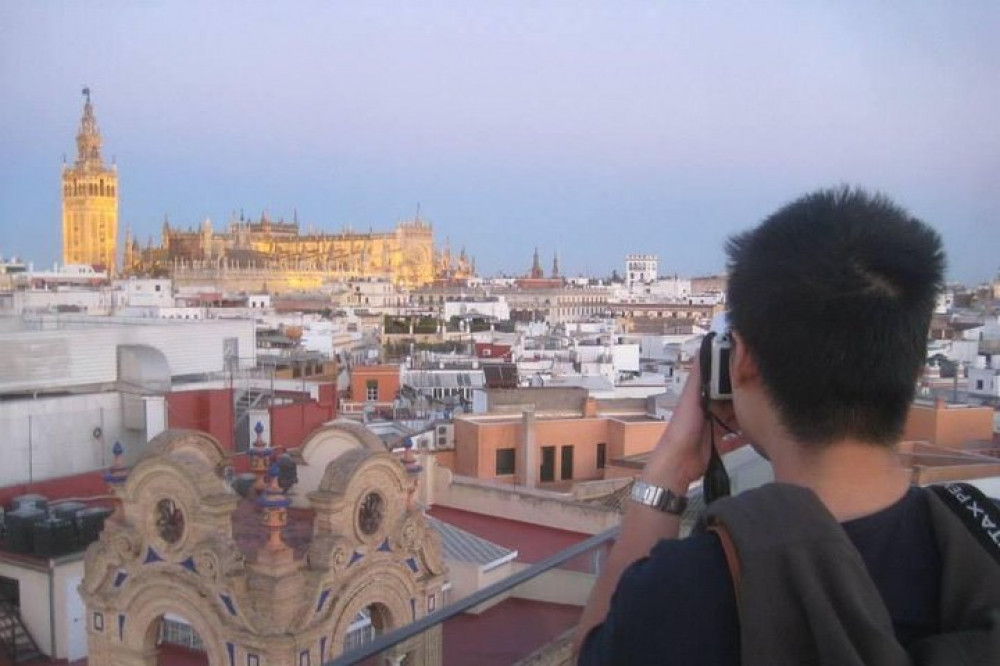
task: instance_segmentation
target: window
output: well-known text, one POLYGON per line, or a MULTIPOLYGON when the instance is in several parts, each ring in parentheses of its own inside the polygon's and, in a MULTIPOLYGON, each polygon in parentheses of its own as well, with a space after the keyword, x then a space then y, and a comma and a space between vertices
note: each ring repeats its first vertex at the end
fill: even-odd
POLYGON ((378 401, 379 397, 379 390, 378 381, 374 379, 370 379, 366 381, 366 401, 378 401))
POLYGON ((159 629, 159 641, 162 643, 169 643, 186 647, 195 650, 204 650, 204 646, 196 630, 190 625, 185 622, 164 617, 161 621, 159 629))
POLYGON ((511 475, 515 473, 515 448, 496 449, 496 475, 511 475))
POLYGON ((605 469, 606 465, 606 443, 601 442, 597 444, 596 461, 596 465, 597 469, 605 469))
POLYGON ((983 388, 983 380, 976 380, 976 389, 978 390, 982 390, 983 388))
POLYGON ((569 480, 573 478, 573 448, 572 444, 567 446, 562 446, 560 451, 561 457, 561 480, 569 480))

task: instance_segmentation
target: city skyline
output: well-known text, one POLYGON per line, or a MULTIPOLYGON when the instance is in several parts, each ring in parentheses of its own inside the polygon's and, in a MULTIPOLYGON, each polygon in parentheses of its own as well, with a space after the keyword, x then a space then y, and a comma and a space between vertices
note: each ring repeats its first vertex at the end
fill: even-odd
POLYGON ((290 10, 274 5, 158 3, 140 6, 97 1, 84 7, 61 3, 9 3, 0 8, 0 82, 6 91, 0 142, 8 151, 0 173, 0 252, 46 265, 60 258, 60 162, 73 160, 84 85, 91 88, 107 161, 117 160, 121 185, 119 248, 127 226, 140 241, 157 236, 164 217, 185 228, 208 218, 220 229, 233 211, 292 218, 321 230, 388 228, 417 211, 434 224, 436 241, 467 249, 483 275, 526 273, 536 246, 546 269, 557 252, 564 275, 608 275, 632 251, 658 254, 662 273, 705 274, 724 268, 723 241, 806 190, 848 182, 882 190, 941 231, 950 256, 949 278, 971 284, 997 274, 1000 133, 989 112, 999 106, 1000 48, 991 37, 1000 26, 1000 9, 985 2, 954 8, 929 4, 903 12, 856 3, 807 8, 770 4, 725 8, 643 3, 510 4, 471 8, 449 3, 367 6, 307 2, 290 10))

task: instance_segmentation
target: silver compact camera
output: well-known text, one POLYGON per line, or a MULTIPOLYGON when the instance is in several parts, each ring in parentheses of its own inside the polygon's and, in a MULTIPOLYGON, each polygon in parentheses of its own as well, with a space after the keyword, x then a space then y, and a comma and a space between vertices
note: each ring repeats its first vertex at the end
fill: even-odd
MULTIPOLYGON (((726 329, 722 334, 714 332, 708 334, 710 341, 709 368, 706 374, 708 379, 708 397, 712 400, 732 400, 732 387, 730 371, 730 359, 732 348, 732 337, 730 329, 726 329)), ((704 373, 706 369, 702 367, 704 373)))

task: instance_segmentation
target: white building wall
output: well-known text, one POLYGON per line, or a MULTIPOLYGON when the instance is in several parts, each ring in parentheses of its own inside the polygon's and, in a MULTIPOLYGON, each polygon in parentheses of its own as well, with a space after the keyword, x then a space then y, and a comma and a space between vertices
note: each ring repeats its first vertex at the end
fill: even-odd
POLYGON ((256 363, 255 322, 248 320, 227 320, 170 322, 147 320, 119 320, 118 322, 81 328, 48 328, 12 331, 0 335, 0 344, 5 360, 0 366, 0 393, 58 389, 82 385, 109 384, 117 381, 117 349, 119 345, 148 345, 161 351, 166 357, 172 376, 225 371, 225 348, 227 339, 237 340, 240 367, 253 367, 256 363))
POLYGON ((948 353, 948 358, 953 361, 965 363, 970 365, 974 364, 979 354, 979 344, 978 339, 974 340, 954 340, 950 341, 948 353))
POLYGON ((157 312, 157 318, 171 320, 203 320, 207 318, 207 309, 198 307, 161 307, 157 312))
POLYGON ((648 294, 670 300, 686 299, 692 292, 690 279, 675 277, 659 279, 648 287, 648 294))
POLYGON ((950 311, 954 303, 954 292, 951 290, 944 290, 938 294, 936 301, 935 312, 937 314, 945 314, 950 311))
POLYGON ((83 395, 0 401, 0 487, 85 472, 107 466, 112 458, 110 451, 114 441, 122 441, 131 455, 136 453, 133 438, 142 433, 132 433, 124 428, 120 393, 109 392, 83 395))
POLYGON ((38 312, 53 312, 60 308, 76 308, 87 314, 102 315, 108 314, 111 310, 113 305, 113 299, 109 289, 61 288, 57 290, 28 290, 12 292, 9 300, 5 299, 10 303, 10 313, 18 315, 25 313, 38 312))
POLYGON ((128 307, 154 307, 165 308, 172 307, 174 303, 172 288, 172 281, 168 279, 153 279, 131 278, 127 280, 114 281, 114 286, 122 292, 122 305, 128 307))
POLYGON ((612 351, 613 364, 616 372, 639 372, 640 368, 640 346, 637 344, 621 344, 613 346, 612 351))
POLYGON ((975 326, 977 327, 966 329, 961 332, 961 339, 967 341, 978 341, 984 337, 984 326, 975 326))
POLYGON ((247 296, 247 304, 250 309, 259 310, 257 309, 263 310, 270 309, 272 304, 270 294, 252 294, 247 296))
POLYGON ((687 300, 689 304, 698 305, 713 305, 720 304, 725 302, 725 294, 722 292, 706 292, 699 294, 693 294, 688 297, 687 300))
POLYGON ((77 588, 83 576, 83 554, 55 565, 51 573, 11 562, 0 561, 0 575, 19 582, 20 608, 22 619, 41 650, 56 659, 76 660, 86 656, 85 610, 77 588))
POLYGON ((970 394, 982 396, 1000 397, 1000 362, 1000 358, 995 357, 987 363, 986 357, 980 356, 975 361, 975 365, 967 368, 967 389, 970 394))
POLYGON ((505 299, 501 298, 496 301, 448 301, 444 303, 443 312, 443 317, 447 320, 454 316, 477 315, 492 317, 498 320, 508 320, 510 316, 510 309, 505 299))
POLYGON ((655 282, 658 278, 658 259, 656 255, 644 254, 630 254, 626 256, 625 269, 625 279, 626 285, 630 286, 634 284, 647 284, 655 282))

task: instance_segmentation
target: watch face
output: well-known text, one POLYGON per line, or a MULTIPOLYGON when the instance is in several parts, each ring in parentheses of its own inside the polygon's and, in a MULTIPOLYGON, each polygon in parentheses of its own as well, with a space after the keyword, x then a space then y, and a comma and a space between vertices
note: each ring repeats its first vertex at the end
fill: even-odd
POLYGON ((184 530, 184 514, 173 500, 169 499, 162 499, 156 504, 155 515, 157 532, 162 539, 169 544, 175 543, 182 537, 184 530))
POLYGON ((371 535, 377 532, 381 524, 384 510, 384 501, 381 495, 376 492, 369 492, 363 499, 358 510, 358 522, 361 532, 366 535, 371 535))

